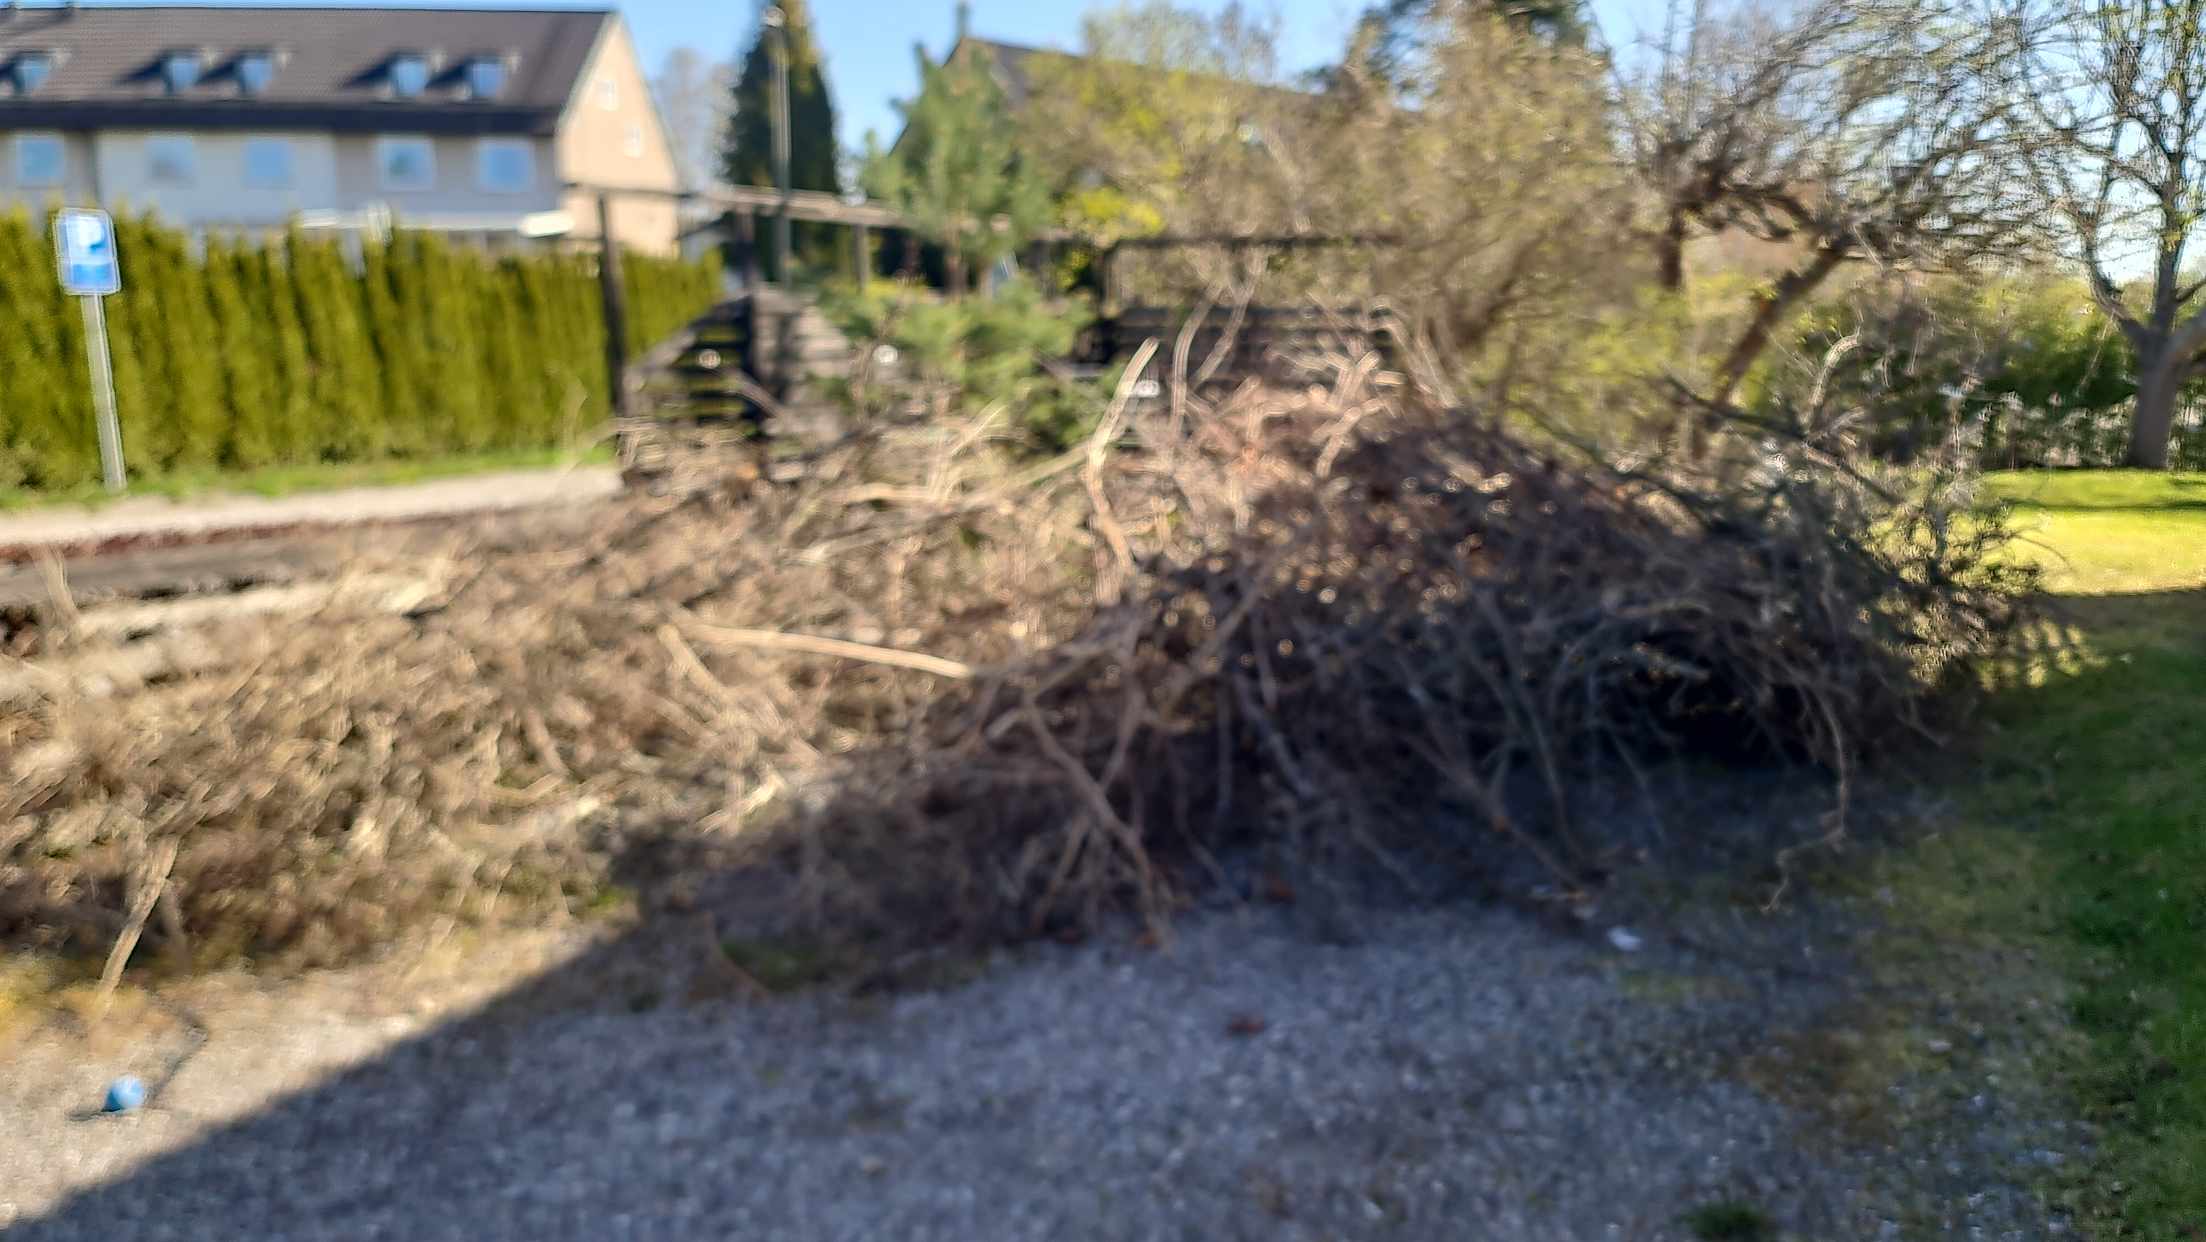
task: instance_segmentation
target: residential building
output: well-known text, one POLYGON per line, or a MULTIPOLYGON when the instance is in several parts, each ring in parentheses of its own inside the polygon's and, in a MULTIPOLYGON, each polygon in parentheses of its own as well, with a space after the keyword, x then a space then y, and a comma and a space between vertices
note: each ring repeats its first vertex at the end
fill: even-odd
POLYGON ((379 229, 390 222, 490 240, 596 238, 596 187, 613 187, 614 236, 631 247, 664 252, 675 247, 679 182, 675 159, 624 21, 611 10, 10 5, 0 10, 0 204, 96 204, 115 209, 145 209, 194 230, 379 229))

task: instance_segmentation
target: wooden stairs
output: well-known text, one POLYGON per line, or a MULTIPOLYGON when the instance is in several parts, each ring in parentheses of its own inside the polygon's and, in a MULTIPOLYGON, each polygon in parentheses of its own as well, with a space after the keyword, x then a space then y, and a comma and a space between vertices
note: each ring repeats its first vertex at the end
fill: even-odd
POLYGON ((838 387, 853 371, 857 350, 808 297, 766 287, 718 305, 629 367, 630 413, 617 428, 623 472, 630 484, 658 491, 687 491, 720 478, 787 478, 800 474, 802 457, 846 434, 848 421, 837 398, 838 387))

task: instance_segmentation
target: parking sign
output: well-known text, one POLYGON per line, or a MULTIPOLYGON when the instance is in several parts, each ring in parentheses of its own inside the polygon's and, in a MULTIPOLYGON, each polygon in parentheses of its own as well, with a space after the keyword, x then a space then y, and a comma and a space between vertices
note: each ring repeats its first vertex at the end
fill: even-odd
POLYGON ((96 296, 119 292, 120 278, 112 222, 107 213, 96 209, 63 209, 56 216, 55 233, 61 280, 65 292, 72 295, 96 296))

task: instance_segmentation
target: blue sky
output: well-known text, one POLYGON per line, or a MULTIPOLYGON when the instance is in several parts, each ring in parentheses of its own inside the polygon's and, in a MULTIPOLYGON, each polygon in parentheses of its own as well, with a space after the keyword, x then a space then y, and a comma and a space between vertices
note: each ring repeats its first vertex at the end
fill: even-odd
MULTIPOLYGON (((870 126, 892 137, 898 123, 891 101, 909 97, 917 87, 911 48, 919 40, 938 56, 951 40, 955 25, 955 0, 810 0, 815 31, 824 52, 845 146, 857 147, 870 126)), ((759 6, 755 0, 724 0, 707 6, 694 0, 629 0, 621 5, 637 37, 647 72, 655 73, 664 54, 678 46, 691 45, 716 60, 732 59, 749 44, 759 6)), ((1293 69, 1319 64, 1337 54, 1365 0, 1255 0, 1248 9, 1276 14, 1282 22, 1282 62, 1293 69)), ((972 26, 977 35, 1026 44, 1076 46, 1081 15, 1092 6, 1079 0, 973 0, 972 26)), ((1659 17, 1659 0, 1596 0, 1596 7, 1611 39, 1627 39, 1637 14, 1647 10, 1659 17)), ((1194 7, 1216 12, 1224 0, 1179 0, 1194 7)))
MULTIPOLYGON (((816 33, 828 63, 830 85, 838 109, 842 143, 857 149, 869 127, 892 137, 899 124, 892 102, 917 90, 912 47, 922 41, 937 56, 949 46, 955 27, 956 0, 810 0, 816 33)), ((654 76, 666 54, 678 46, 692 46, 714 61, 732 60, 749 47, 761 0, 450 0, 451 7, 578 5, 610 4, 622 10, 635 34, 646 73, 654 76)), ((1282 66, 1293 71, 1323 63, 1339 53, 1355 18, 1369 0, 1244 0, 1244 8, 1280 19, 1282 66)), ((986 37, 1039 46, 1076 47, 1082 15, 1109 0, 972 0, 974 33, 986 37)), ((1635 31, 1659 21, 1664 0, 1590 0, 1600 23, 1611 41, 1627 42, 1635 31)), ((1228 0, 1175 0, 1182 5, 1216 13, 1228 0)), ((446 0, 386 0, 390 3, 435 7, 446 0)))

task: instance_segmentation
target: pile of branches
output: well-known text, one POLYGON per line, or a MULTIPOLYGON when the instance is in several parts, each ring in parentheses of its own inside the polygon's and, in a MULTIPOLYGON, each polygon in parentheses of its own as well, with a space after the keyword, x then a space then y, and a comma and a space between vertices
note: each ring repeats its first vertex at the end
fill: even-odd
POLYGON ((897 734, 939 690, 942 668, 1002 661, 1077 624, 1089 601, 1061 551, 1081 523, 1071 461, 1018 465, 984 451, 996 427, 871 432, 814 457, 798 485, 764 488, 736 469, 729 485, 682 497, 636 497, 562 518, 527 516, 412 536, 362 535, 348 579, 317 592, 283 587, 311 608, 245 617, 258 595, 133 607, 127 626, 97 608, 78 614, 57 577, 54 606, 0 656, 0 943, 96 955, 141 926, 147 947, 206 966, 237 960, 330 965, 463 924, 559 919, 667 870, 783 810, 848 752, 897 734), (905 648, 940 653, 935 661, 827 658, 789 636, 819 636, 892 659, 905 648), (164 610, 191 622, 140 637, 164 610))
MULTIPOLYGON (((1824 838, 1842 832, 1854 772, 1885 748, 1934 742, 1957 689, 2009 655, 2023 628, 2031 576, 2002 554, 2010 536, 1998 514, 1972 506, 1960 475, 1939 469, 1874 476, 1815 437, 1767 427, 1746 461, 1704 471, 1661 460, 1615 465, 1406 392, 1365 359, 1326 390, 1240 398, 1204 420, 1192 450, 1154 438, 1148 468, 1175 485, 1149 506, 1187 515, 1212 541, 1136 561, 1124 540, 1120 598, 1066 643, 981 678, 908 743, 856 757, 838 796, 813 818, 789 824, 818 927, 894 939, 914 929, 983 938, 1076 932, 1125 910, 1156 921, 1204 887, 1228 882, 1250 851, 1292 850, 1301 862, 1350 861, 1418 896, 1448 891, 1506 858, 1535 863, 1548 894, 1582 895, 1610 869, 1609 846, 1575 814, 1574 791, 1625 781, 1645 763, 1682 752, 1814 765, 1837 795, 1824 838)), ((1117 525, 1109 500, 1098 494, 1098 525, 1117 525)))
POLYGON ((1083 445, 1048 461, 1009 455, 1003 411, 947 425, 876 427, 817 456, 794 486, 743 482, 684 498, 635 498, 565 523, 514 520, 399 547, 364 545, 356 563, 378 590, 330 593, 314 612, 194 629, 188 660, 136 684, 66 674, 116 639, 65 607, 1 672, 41 667, 33 696, 0 702, 0 940, 91 952, 143 935, 193 961, 334 962, 459 922, 564 916, 619 883, 731 874, 789 907, 774 926, 879 948, 1079 930, 1126 911, 1159 921, 1204 886, 1229 885, 1252 848, 1367 866, 1421 895, 1502 858, 1529 860, 1561 894, 1597 885, 1610 860, 1573 794, 1676 750, 1757 753, 1821 766, 1841 792, 1882 746, 1935 733, 1949 688, 2006 655, 2029 583, 2001 557, 2007 531, 1937 470, 1875 477, 1811 436, 1766 435, 1753 454, 1704 473, 1664 461, 1610 464, 1419 396, 1368 353, 1331 359, 1327 382, 1130 407, 1125 390, 1083 445), (422 579, 391 607, 389 582, 422 579))

